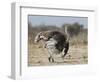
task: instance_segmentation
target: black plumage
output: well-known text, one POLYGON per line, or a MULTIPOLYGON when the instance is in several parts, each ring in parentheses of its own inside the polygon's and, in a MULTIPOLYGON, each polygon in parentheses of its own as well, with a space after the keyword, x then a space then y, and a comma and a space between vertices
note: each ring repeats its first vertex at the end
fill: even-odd
POLYGON ((63 48, 64 50, 65 48, 63 57, 67 54, 69 47, 69 42, 66 41, 66 36, 62 33, 58 31, 53 31, 49 33, 48 36, 48 40, 51 38, 55 39, 57 42, 55 45, 56 49, 58 49, 61 53, 63 50, 63 48))

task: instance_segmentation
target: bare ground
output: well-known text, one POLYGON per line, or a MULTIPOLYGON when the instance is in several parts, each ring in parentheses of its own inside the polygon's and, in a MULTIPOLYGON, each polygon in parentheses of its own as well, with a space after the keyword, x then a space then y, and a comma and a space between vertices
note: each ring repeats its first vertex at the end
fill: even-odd
POLYGON ((29 42, 28 47, 28 66, 38 66, 53 65, 63 65, 61 64, 66 65, 70 65, 83 64, 87 64, 88 62, 88 51, 87 53, 88 49, 87 51, 87 45, 75 45, 71 46, 71 44, 68 52, 68 53, 64 59, 62 59, 59 55, 55 57, 55 62, 54 63, 50 63, 48 60, 48 56, 49 57, 47 49, 42 47, 42 45, 40 43, 36 44, 32 43, 30 44, 29 42))

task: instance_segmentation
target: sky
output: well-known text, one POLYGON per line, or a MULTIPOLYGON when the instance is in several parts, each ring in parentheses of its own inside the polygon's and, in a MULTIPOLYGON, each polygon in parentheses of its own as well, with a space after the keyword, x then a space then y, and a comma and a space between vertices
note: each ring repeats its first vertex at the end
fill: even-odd
POLYGON ((33 15, 29 15, 28 18, 28 22, 29 22, 33 25, 31 26, 44 25, 55 25, 59 27, 60 27, 64 24, 69 24, 78 23, 84 26, 84 28, 88 28, 88 18, 86 17, 78 17, 64 16, 47 16, 33 15))

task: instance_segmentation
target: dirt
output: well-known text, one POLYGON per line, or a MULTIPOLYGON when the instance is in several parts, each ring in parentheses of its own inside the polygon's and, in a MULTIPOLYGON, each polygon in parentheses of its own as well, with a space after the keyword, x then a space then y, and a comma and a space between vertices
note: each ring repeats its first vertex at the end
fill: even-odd
POLYGON ((29 42, 28 47, 28 66, 40 66, 55 65, 71 65, 84 64, 88 64, 88 54, 87 45, 75 45, 71 46, 71 44, 68 52, 68 53, 65 58, 61 58, 58 54, 55 58, 55 62, 54 63, 50 63, 48 60, 49 55, 47 49, 42 47, 44 46, 39 43, 36 44, 32 43, 30 44, 29 42))

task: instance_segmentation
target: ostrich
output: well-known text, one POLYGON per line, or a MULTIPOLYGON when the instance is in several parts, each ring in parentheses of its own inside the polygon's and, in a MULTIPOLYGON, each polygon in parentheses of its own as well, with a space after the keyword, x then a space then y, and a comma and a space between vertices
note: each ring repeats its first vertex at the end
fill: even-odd
POLYGON ((68 51, 69 47, 69 41, 65 41, 67 40, 65 34, 62 33, 58 31, 44 31, 39 33, 36 35, 36 36, 34 41, 37 42, 39 42, 41 39, 44 43, 44 48, 47 48, 48 51, 50 56, 49 56, 48 60, 50 61, 48 62, 54 62, 55 61, 54 58, 55 53, 56 55, 61 53, 63 59, 65 57, 68 51))

